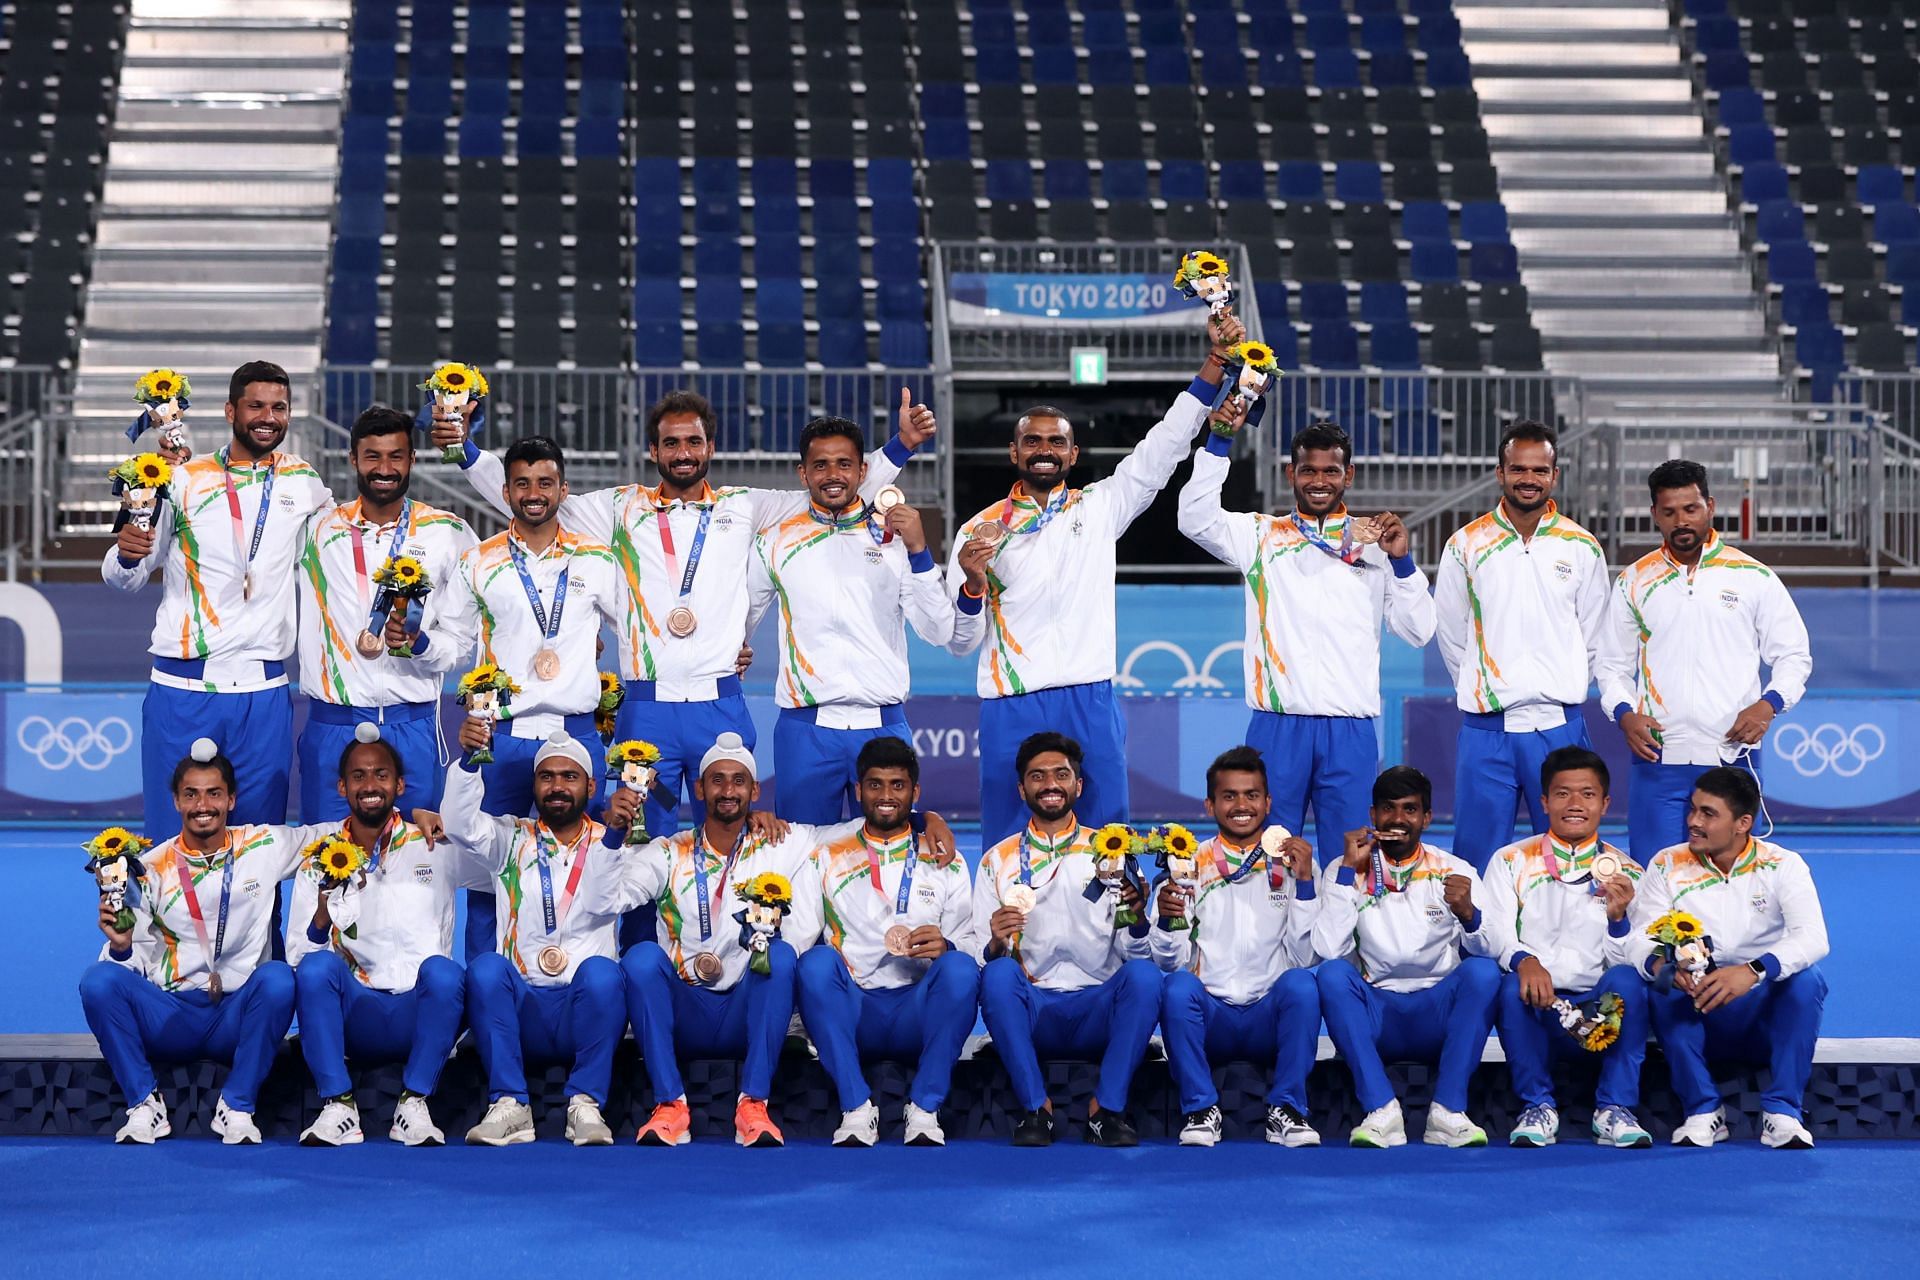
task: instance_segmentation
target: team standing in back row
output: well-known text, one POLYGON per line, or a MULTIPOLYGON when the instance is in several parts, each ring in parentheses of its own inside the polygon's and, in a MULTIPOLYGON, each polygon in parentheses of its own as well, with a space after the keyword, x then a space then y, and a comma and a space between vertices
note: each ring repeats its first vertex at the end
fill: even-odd
MULTIPOLYGON (((1070 488, 1078 447, 1065 414, 1036 407, 1015 425, 1011 492, 962 526, 943 577, 917 513, 889 485, 936 426, 903 392, 897 435, 869 455, 856 424, 820 418, 801 434, 800 491, 711 487, 716 422, 697 394, 669 394, 645 421, 659 484, 571 494, 559 446, 532 436, 495 457, 466 443, 466 474, 510 523, 491 539, 409 496, 412 417, 377 406, 356 419, 349 443, 359 498, 337 506, 310 466, 281 451, 290 405, 285 372, 260 362, 233 374, 227 446, 183 465, 155 532, 123 528, 102 577, 127 591, 164 571, 142 733, 147 827, 156 837, 133 930, 102 907, 106 949, 81 986, 89 1021, 131 1105, 122 1140, 151 1141, 170 1129, 148 1059, 213 1056, 233 1063, 214 1123, 228 1142, 257 1140, 252 1098, 294 1013, 325 1106, 304 1142, 361 1140, 346 1059, 405 1058, 396 1140, 439 1142, 426 1101, 464 1018, 486 1064, 492 1103, 469 1142, 530 1142, 524 1057, 570 1060, 568 1137, 601 1143, 613 1048, 631 1023, 657 1098, 639 1140, 675 1146, 691 1133, 674 1054, 743 1058, 735 1137, 745 1146, 781 1141, 766 1105, 779 1046, 796 1002, 843 1102, 842 1145, 878 1140, 861 1057, 917 1056, 905 1138, 937 1144, 948 1075, 979 1009, 1018 1097, 1015 1143, 1043 1145, 1054 1131, 1038 1062, 1050 1053, 1100 1061, 1088 1138, 1131 1145, 1127 1087, 1157 1024, 1181 1095, 1183 1144, 1212 1145, 1222 1129, 1209 1061, 1272 1060, 1268 1140, 1315 1145, 1303 1090, 1323 1017, 1368 1113, 1350 1140, 1381 1147, 1406 1141, 1382 1061, 1423 1057, 1440 1067, 1424 1140, 1458 1147, 1487 1141, 1465 1113, 1466 1082, 1496 1024, 1525 1107, 1511 1143, 1556 1140, 1549 1060, 1610 1015, 1592 1130, 1609 1146, 1649 1144, 1633 1113, 1648 1022, 1660 1033, 1689 1113, 1674 1140, 1704 1146, 1725 1137, 1707 1058, 1732 1053, 1773 1063, 1762 1136, 1772 1146, 1811 1145, 1799 1111, 1824 993, 1825 927, 1804 861, 1752 834, 1761 805, 1750 752, 1810 674, 1806 630, 1778 577, 1715 534, 1705 471, 1675 460, 1649 477, 1660 547, 1608 584, 1598 542, 1554 509, 1554 434, 1522 422, 1499 442, 1500 505, 1450 538, 1431 597, 1399 519, 1350 515, 1351 444, 1329 423, 1291 441, 1292 511, 1224 512, 1219 497, 1245 411, 1222 393, 1241 326, 1229 312, 1208 321, 1212 349, 1191 386, 1108 479, 1070 488), (1115 545, 1191 451, 1208 427, 1180 501, 1179 528, 1245 578, 1248 734, 1208 770, 1206 808, 1221 830, 1180 879, 1105 874, 1098 828, 1128 819, 1124 729, 1113 691, 1115 545), (905 714, 908 624, 928 642, 979 656, 982 862, 971 884, 943 821, 922 812, 905 714), (1453 853, 1425 846, 1432 787, 1415 768, 1377 770, 1380 626, 1418 646, 1437 636, 1462 708, 1453 853), (758 813, 753 726, 740 690, 748 634, 776 608, 779 814, 758 813), (1593 679, 1635 753, 1630 859, 1596 838, 1610 783, 1580 716, 1593 679), (611 622, 626 696, 612 734, 662 750, 649 794, 602 784, 598 635, 611 622), (469 717, 445 747, 436 715, 443 679, 479 657, 522 686, 498 724, 469 717), (435 590, 365 638, 373 572, 399 554, 420 560, 435 590), (1645 927, 1677 904, 1711 935, 1711 971, 1676 966, 1645 927), (373 855, 347 889, 318 887, 299 851, 337 833, 373 855), (309 717, 300 738, 302 828, 285 828, 292 720, 286 665, 296 648, 309 717), (464 976, 452 960, 454 894, 468 891, 464 976), (295 880, 282 964, 277 886, 295 880), (1536 834, 1508 844, 1520 801, 1536 834), (1313 811, 1319 851, 1295 836, 1313 811), (674 833, 684 790, 694 825, 674 833), (660 839, 625 847, 637 823, 660 839)), ((459 442, 461 424, 441 417, 434 442, 459 442)))

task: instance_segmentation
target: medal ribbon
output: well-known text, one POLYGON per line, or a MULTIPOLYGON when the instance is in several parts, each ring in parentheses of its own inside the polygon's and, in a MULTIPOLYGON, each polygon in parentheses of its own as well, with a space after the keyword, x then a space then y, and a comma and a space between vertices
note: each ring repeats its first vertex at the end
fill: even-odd
MULTIPOLYGON (((390 814, 389 818, 381 830, 376 845, 368 851, 367 873, 370 875, 379 870, 381 861, 400 835, 402 824, 399 814, 395 812, 390 814)), ((342 839, 353 842, 350 827, 343 823, 340 833, 342 839)))
POLYGON ((228 855, 222 873, 222 883, 216 929, 210 949, 208 944, 207 929, 184 846, 177 847, 179 881, 210 975, 217 979, 217 963, 223 952, 229 912, 234 860, 231 851, 231 834, 223 849, 228 855))
POLYGON ((573 860, 566 885, 556 908, 549 859, 558 853, 558 837, 553 837, 554 855, 548 852, 547 841, 551 834, 542 826, 536 861, 541 884, 544 931, 550 936, 557 934, 559 923, 567 917, 584 869, 586 859, 587 829, 583 827, 581 838, 572 850, 573 860))
POLYGON ((693 857, 701 943, 707 943, 712 937, 711 921, 713 913, 718 911, 721 899, 744 845, 748 830, 745 823, 725 858, 719 881, 710 900, 707 892, 706 857, 710 847, 707 843, 704 829, 697 831, 693 857))
MULTIPOLYGON (((1581 871, 1583 862, 1588 865, 1584 875, 1576 874, 1567 883, 1587 883, 1590 892, 1597 896, 1604 895, 1604 889, 1593 876, 1590 867, 1592 859, 1599 852, 1598 838, 1584 856, 1579 849, 1568 849, 1567 871, 1577 873, 1581 871)), ((1556 842, 1550 834, 1541 836, 1544 858, 1551 876, 1557 880, 1563 879, 1560 860, 1555 851, 1556 842)))
POLYGON ((1257 845, 1245 851, 1246 858, 1238 870, 1231 870, 1225 851, 1227 847, 1221 837, 1217 836, 1210 842, 1216 867, 1221 879, 1230 885, 1240 882, 1261 865, 1263 852, 1257 845))
POLYGON ((1400 866, 1386 859, 1376 845, 1368 875, 1367 891, 1373 898, 1379 898, 1390 892, 1403 892, 1410 886, 1412 874, 1420 856, 1418 847, 1413 856, 1405 861, 1406 876, 1403 880, 1400 874, 1400 866))
MULTIPOLYGON (((1021 833, 1018 849, 1019 867, 1018 883, 1031 887, 1033 883, 1033 871, 1031 849, 1037 844, 1031 838, 1032 828, 1030 823, 1021 833)), ((1061 839, 1051 844, 1038 846, 1050 855, 1057 854, 1061 849, 1070 845, 1075 832, 1070 830, 1062 835, 1061 839)))
MULTIPOLYGON (((363 532, 357 520, 351 520, 349 525, 356 577, 362 606, 369 609, 369 624, 367 630, 378 634, 375 624, 384 625, 384 620, 372 606, 372 589, 363 546, 363 532)), ((398 557, 411 527, 412 504, 409 498, 403 500, 394 535, 387 554, 388 562, 398 557)))
POLYGON ((269 457, 263 482, 250 545, 246 546, 243 553, 243 522, 237 490, 233 480, 228 448, 222 448, 217 455, 221 464, 229 512, 235 558, 241 569, 244 583, 250 574, 251 565, 260 547, 278 468, 269 457))
MULTIPOLYGON (((681 577, 676 606, 685 607, 693 586, 707 536, 712 515, 712 505, 702 505, 694 540, 689 550, 685 569, 681 577)), ((669 522, 668 511, 659 511, 656 523, 669 579, 673 576, 677 562, 677 555, 669 522)))
POLYGON ((904 846, 906 854, 894 909, 894 915, 906 915, 909 905, 909 897, 917 859, 917 849, 912 831, 902 840, 876 848, 868 838, 863 826, 861 837, 866 850, 871 884, 884 900, 885 895, 881 874, 882 854, 889 855, 904 846))
POLYGON ((518 543, 510 535, 508 545, 510 557, 527 593, 536 624, 542 634, 545 644, 550 647, 558 633, 567 593, 568 579, 566 552, 562 551, 563 561, 554 592, 552 612, 550 618, 542 605, 538 590, 527 567, 525 554, 518 543))
POLYGON ((1310 525, 1302 513, 1296 510, 1292 515, 1292 521, 1304 539, 1323 552, 1348 564, 1358 563, 1363 554, 1363 548, 1354 542, 1351 529, 1352 517, 1347 515, 1343 520, 1341 544, 1336 548, 1310 525))
POLYGON ((876 513, 870 504, 863 504, 861 510, 854 515, 843 517, 824 512, 810 503, 808 513, 814 522, 827 526, 836 532, 864 527, 876 545, 882 545, 891 540, 892 533, 875 520, 876 513))
POLYGON ((1068 486, 1063 482, 1052 491, 1045 506, 1041 508, 1035 521, 1031 526, 1021 529, 1013 529, 1015 498, 1011 493, 1005 502, 1002 520, 1011 533, 1022 535, 1036 534, 1045 528, 1064 507, 1068 496, 1068 486))

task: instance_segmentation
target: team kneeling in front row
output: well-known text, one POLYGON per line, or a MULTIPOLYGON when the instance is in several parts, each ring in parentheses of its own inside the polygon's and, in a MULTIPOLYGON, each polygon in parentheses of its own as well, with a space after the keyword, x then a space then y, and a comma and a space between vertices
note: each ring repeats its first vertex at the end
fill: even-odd
POLYGON ((391 1137, 412 1146, 442 1143, 427 1106, 464 1021, 482 1057, 492 1105, 465 1140, 493 1146, 534 1140, 524 1060, 569 1061, 567 1135, 577 1146, 612 1142, 604 1116, 616 1046, 631 1023, 657 1101, 637 1140, 664 1146, 690 1141, 690 1113, 675 1057, 742 1057, 735 1141, 749 1147, 782 1142, 766 1101, 796 1003, 845 1112, 834 1143, 872 1146, 880 1128, 862 1059, 918 1059, 904 1116, 908 1144, 943 1144, 938 1112, 978 1011, 1017 1098, 1014 1145, 1048 1145, 1055 1130, 1039 1059, 1070 1056, 1100 1063, 1085 1136, 1099 1145, 1134 1145, 1128 1088, 1157 1025, 1180 1097, 1182 1145, 1214 1145, 1223 1128, 1210 1062, 1271 1061, 1266 1140, 1290 1147, 1318 1145, 1305 1094, 1323 1019, 1367 1114, 1349 1137, 1354 1146, 1401 1146, 1406 1130, 1383 1063, 1406 1058, 1438 1066, 1423 1141, 1457 1148, 1488 1141, 1466 1113, 1469 1079, 1495 1026, 1523 1107, 1511 1144, 1549 1146, 1560 1128, 1549 1064, 1557 1055, 1599 1055, 1593 1134, 1601 1146, 1651 1146, 1634 1112, 1650 1022, 1686 1111, 1673 1142, 1706 1147, 1727 1137, 1710 1058, 1770 1063, 1761 1139, 1773 1148, 1813 1145, 1801 1116, 1826 987, 1817 965, 1829 948, 1819 900, 1802 857, 1751 835, 1760 796, 1749 774, 1724 767, 1703 772, 1691 797, 1687 840, 1642 868, 1596 837, 1610 789, 1605 763, 1581 747, 1552 752, 1540 779, 1550 829, 1498 851, 1485 873, 1421 840, 1432 816, 1429 780, 1413 767, 1390 767, 1373 783, 1371 828, 1348 834, 1343 857, 1317 870, 1308 843, 1269 827, 1263 758, 1236 746, 1208 768, 1206 810, 1220 830, 1153 888, 1073 814, 1082 783, 1079 745, 1057 733, 1034 734, 1017 752, 1018 787, 1032 817, 1025 831, 988 849, 971 881, 943 822, 918 812, 918 759, 899 738, 870 741, 858 760, 861 819, 830 827, 790 826, 752 809, 759 792, 751 751, 724 733, 700 764, 701 827, 629 846, 640 795, 612 790, 597 821, 587 815, 596 777, 584 749, 564 734, 543 743, 533 763, 536 818, 484 814, 482 774, 462 760, 450 768, 441 813, 402 820, 399 754, 366 726, 338 763, 346 824, 230 827, 233 766, 204 738, 171 779, 183 831, 141 856, 127 910, 103 899, 104 954, 80 983, 86 1017, 131 1108, 117 1140, 150 1143, 171 1131, 149 1059, 230 1062, 212 1126, 228 1144, 259 1141, 255 1097, 293 1018, 324 1108, 301 1141, 334 1146, 363 1140, 346 1061, 406 1061, 391 1137), (462 969, 451 959, 456 889, 493 890, 499 946, 462 969), (293 877, 286 963, 269 960, 277 883, 293 877), (616 954, 621 914, 651 905, 657 938, 616 954), (319 864, 350 845, 362 858, 339 882, 319 864))

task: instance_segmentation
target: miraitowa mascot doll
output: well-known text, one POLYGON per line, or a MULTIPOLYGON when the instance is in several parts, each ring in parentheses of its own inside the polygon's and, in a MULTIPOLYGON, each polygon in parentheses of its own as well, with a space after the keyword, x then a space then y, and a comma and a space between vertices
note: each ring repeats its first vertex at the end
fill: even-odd
POLYGON ((151 846, 151 841, 116 827, 105 830, 81 847, 90 855, 85 867, 94 876, 104 905, 115 911, 115 929, 124 932, 131 930, 136 922, 134 913, 140 904, 140 888, 146 872, 138 854, 151 846))

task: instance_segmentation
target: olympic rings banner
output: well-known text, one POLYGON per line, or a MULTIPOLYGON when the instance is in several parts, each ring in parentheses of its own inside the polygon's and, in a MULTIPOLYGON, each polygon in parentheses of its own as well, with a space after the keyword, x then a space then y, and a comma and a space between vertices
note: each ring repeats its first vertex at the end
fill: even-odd
POLYGON ((1837 809, 1879 820, 1920 821, 1920 701, 1876 698, 1840 699, 1809 697, 1776 722, 1766 739, 1762 768, 1769 805, 1777 818, 1831 819, 1837 809))
POLYGON ((139 813, 141 786, 139 733, 142 692, 45 692, 30 690, 0 693, 0 788, 0 818, 15 820, 95 819, 121 822, 139 813))

